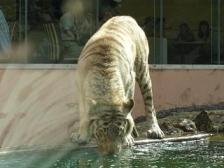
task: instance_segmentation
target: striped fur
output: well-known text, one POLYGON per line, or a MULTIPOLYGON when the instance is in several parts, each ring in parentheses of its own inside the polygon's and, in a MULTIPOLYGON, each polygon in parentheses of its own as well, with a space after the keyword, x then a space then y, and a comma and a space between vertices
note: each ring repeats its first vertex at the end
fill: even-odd
POLYGON ((80 122, 78 141, 83 143, 92 137, 96 139, 99 147, 104 153, 112 153, 118 151, 123 143, 130 145, 134 144, 131 134, 133 130, 134 124, 131 114, 134 104, 134 97, 135 79, 139 84, 143 96, 146 109, 146 114, 150 128, 148 132, 149 137, 158 138, 162 138, 164 135, 158 125, 152 99, 152 89, 151 80, 149 74, 148 59, 149 49, 147 39, 143 31, 138 25, 134 19, 128 16, 118 16, 110 19, 91 37, 85 46, 80 56, 77 70, 79 94, 80 98, 79 100, 80 122))

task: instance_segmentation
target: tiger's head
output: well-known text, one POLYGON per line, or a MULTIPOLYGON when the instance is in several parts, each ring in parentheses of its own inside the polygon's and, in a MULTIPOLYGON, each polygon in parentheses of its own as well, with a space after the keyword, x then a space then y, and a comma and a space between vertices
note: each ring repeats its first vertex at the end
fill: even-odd
POLYGON ((122 146, 125 141, 125 138, 128 133, 132 132, 133 126, 129 121, 126 116, 132 111, 134 105, 134 101, 132 100, 120 106, 114 105, 116 106, 97 104, 97 105, 95 109, 98 117, 94 119, 91 120, 90 129, 91 129, 91 133, 93 137, 96 141, 98 146, 98 149, 104 154, 110 154, 117 153, 121 150, 122 146))

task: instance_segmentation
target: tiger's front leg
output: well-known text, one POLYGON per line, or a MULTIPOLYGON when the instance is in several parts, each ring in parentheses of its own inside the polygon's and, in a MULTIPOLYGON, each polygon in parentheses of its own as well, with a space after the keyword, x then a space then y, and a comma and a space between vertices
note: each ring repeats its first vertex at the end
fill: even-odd
POLYGON ((86 144, 88 143, 90 139, 89 132, 89 121, 85 119, 81 119, 80 122, 79 130, 78 134, 75 132, 74 131, 71 135, 72 142, 74 142, 80 144, 86 144))
POLYGON ((90 126, 89 116, 86 110, 85 99, 84 101, 82 96, 80 96, 79 103, 79 109, 80 117, 79 130, 77 134, 77 132, 73 132, 71 135, 71 138, 73 142, 81 144, 87 144, 90 140, 90 135, 89 130, 90 132, 89 124, 90 126))
POLYGON ((134 144, 134 139, 131 134, 129 134, 125 137, 124 144, 124 145, 129 146, 133 146, 134 144))
POLYGON ((134 144, 134 138, 132 137, 132 133, 135 126, 134 121, 130 113, 127 118, 127 123, 126 134, 124 140, 124 144, 128 146, 133 146, 134 144))

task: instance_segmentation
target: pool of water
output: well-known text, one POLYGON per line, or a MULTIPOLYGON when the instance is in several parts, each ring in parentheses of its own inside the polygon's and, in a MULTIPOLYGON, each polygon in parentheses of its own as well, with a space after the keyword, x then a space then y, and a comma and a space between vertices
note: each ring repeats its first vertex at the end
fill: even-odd
POLYGON ((95 148, 70 150, 61 148, 54 149, 48 150, 32 151, 20 151, 1 153, 0 156, 0 168, 119 168, 117 167, 124 168, 209 168, 220 168, 224 167, 224 142, 214 142, 210 143, 206 140, 202 140, 198 141, 178 142, 155 143, 144 145, 135 146, 131 149, 123 149, 118 155, 108 156, 102 156, 95 148))

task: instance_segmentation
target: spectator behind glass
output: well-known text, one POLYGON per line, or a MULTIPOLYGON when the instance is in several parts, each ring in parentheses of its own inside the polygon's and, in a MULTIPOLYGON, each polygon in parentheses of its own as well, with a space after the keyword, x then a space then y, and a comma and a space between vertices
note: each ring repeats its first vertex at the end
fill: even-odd
POLYGON ((179 32, 177 37, 177 41, 190 42, 194 41, 195 40, 194 35, 190 28, 189 27, 186 23, 181 23, 183 24, 180 24, 179 28, 179 32))
POLYGON ((103 24, 104 23, 109 19, 114 16, 113 10, 111 8, 107 7, 108 8, 104 8, 101 14, 101 19, 100 24, 103 24))
POLYGON ((146 17, 142 26, 143 29, 146 34, 147 37, 153 37, 154 33, 154 22, 153 18, 149 16, 150 17, 146 17))
POLYGON ((76 2, 72 0, 67 0, 63 7, 63 15, 61 16, 59 26, 60 24, 60 31, 62 43, 62 52, 63 58, 61 59, 65 59, 67 57, 71 57, 71 58, 75 56, 77 57, 80 54, 81 48, 78 43, 77 40, 76 28, 75 23, 75 17, 79 17, 83 7, 81 2, 80 4, 80 1, 75 1, 78 3, 74 3, 76 2))
POLYGON ((177 36, 176 42, 174 46, 175 52, 177 55, 178 56, 174 59, 174 63, 181 64, 188 63, 192 61, 189 61, 190 53, 193 52, 195 46, 190 42, 193 42, 195 40, 193 32, 191 31, 189 27, 186 23, 183 23, 179 25, 179 32, 177 36))
POLYGON ((52 14, 52 16, 56 18, 58 21, 62 15, 62 13, 61 8, 64 0, 51 0, 51 10, 50 10, 52 14))
POLYGON ((84 45, 89 38, 92 32, 92 24, 93 26, 92 19, 92 14, 87 12, 88 10, 84 4, 84 2, 80 0, 67 0, 65 4, 63 9, 64 13, 60 19, 60 26, 61 38, 63 42, 63 56, 66 57, 70 57, 79 56, 81 50, 83 45, 84 45))
POLYGON ((101 4, 99 18, 100 25, 101 25, 109 19, 114 16, 119 15, 119 8, 121 8, 121 4, 122 0, 101 0, 100 2, 101 4))
POLYGON ((11 39, 9 29, 8 24, 3 13, 1 9, 1 5, 0 8, 0 52, 4 52, 8 50, 11 46, 11 39))
POLYGON ((93 15, 85 4, 84 1, 78 0, 69 0, 65 3, 64 8, 64 13, 60 19, 60 24, 61 34, 62 40, 76 40, 80 45, 84 45, 92 33, 93 21, 93 15))
POLYGON ((198 53, 199 55, 197 59, 195 59, 195 64, 211 64, 211 52, 210 35, 210 27, 208 22, 203 20, 199 23, 198 32, 198 40, 202 42, 202 43, 198 48, 198 53))
POLYGON ((199 40, 204 41, 208 41, 210 38, 210 27, 208 22, 203 20, 203 22, 202 20, 199 24, 198 32, 198 36, 199 40))

